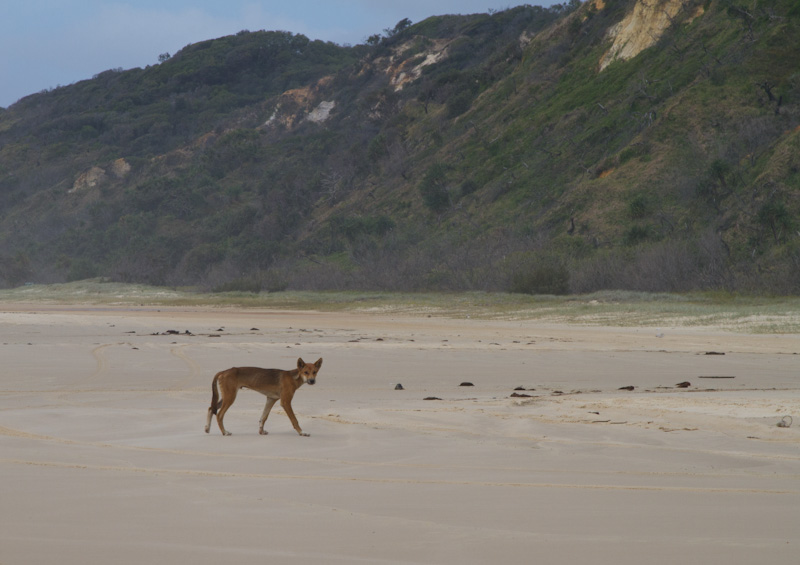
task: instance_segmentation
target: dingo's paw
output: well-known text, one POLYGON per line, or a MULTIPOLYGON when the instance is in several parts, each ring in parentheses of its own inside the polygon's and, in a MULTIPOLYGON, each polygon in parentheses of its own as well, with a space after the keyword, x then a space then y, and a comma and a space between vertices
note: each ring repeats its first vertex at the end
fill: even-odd
POLYGON ((300 435, 304 437, 310 437, 310 434, 305 432, 299 432, 299 436, 300 435))
POLYGON ((259 434, 262 435, 268 435, 268 431, 261 429, 260 431, 259 429, 259 434))
POLYGON ((232 434, 231 432, 227 431, 223 432, 223 435, 226 436, 231 436, 232 434))

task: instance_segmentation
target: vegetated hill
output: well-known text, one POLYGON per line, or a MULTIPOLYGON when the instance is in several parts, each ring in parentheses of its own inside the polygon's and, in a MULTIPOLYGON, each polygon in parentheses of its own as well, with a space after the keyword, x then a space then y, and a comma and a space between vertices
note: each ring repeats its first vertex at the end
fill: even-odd
POLYGON ((30 96, 0 113, 0 276, 4 285, 106 276, 116 280, 227 289, 339 288, 508 290, 541 293, 586 292, 608 288, 661 291, 724 289, 778 293, 800 293, 800 10, 794 0, 594 0, 549 8, 522 6, 491 14, 433 17, 412 25, 407 19, 361 46, 343 47, 284 32, 248 32, 188 46, 164 63, 144 69, 105 71, 91 80, 30 96))

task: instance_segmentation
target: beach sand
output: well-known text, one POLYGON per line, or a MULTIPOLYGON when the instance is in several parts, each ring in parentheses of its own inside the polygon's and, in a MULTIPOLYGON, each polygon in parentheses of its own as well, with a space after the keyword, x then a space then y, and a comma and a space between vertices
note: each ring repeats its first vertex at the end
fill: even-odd
POLYGON ((549 325, 531 321, 489 321, 364 313, 322 313, 199 308, 131 308, 3 304, 0 313, 0 564, 111 563, 452 563, 737 564, 797 562, 800 540, 800 336, 727 333, 714 328, 623 328, 549 325), (268 436, 258 436, 258 422, 265 398, 244 389, 224 420, 233 436, 223 437, 213 421, 210 435, 203 432, 214 373, 232 366, 294 367, 299 356, 310 362, 325 359, 316 384, 299 389, 292 404, 307 437, 299 437, 278 404, 267 421, 268 436), (795 416, 792 427, 776 426, 786 414, 795 416))

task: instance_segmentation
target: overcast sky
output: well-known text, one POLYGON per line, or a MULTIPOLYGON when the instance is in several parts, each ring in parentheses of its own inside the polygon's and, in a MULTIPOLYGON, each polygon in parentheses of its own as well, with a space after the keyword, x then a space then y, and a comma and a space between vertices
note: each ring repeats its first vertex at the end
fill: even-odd
POLYGON ((533 0, 526 2, 501 0, 135 0, 0 0, 0 106, 7 107, 22 97, 49 88, 71 84, 112 68, 128 69, 157 63, 159 54, 167 52, 173 54, 188 44, 232 34, 242 30, 283 30, 341 44, 357 44, 406 18, 416 23, 432 15, 482 13, 525 4, 552 5, 555 0, 533 0))

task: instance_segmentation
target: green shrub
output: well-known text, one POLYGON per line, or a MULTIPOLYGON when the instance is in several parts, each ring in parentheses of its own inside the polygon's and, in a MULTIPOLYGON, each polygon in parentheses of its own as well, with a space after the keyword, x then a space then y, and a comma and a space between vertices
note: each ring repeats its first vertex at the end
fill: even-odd
POLYGON ((450 203, 450 197, 446 187, 447 175, 447 169, 445 165, 438 163, 430 167, 420 183, 419 190, 422 196, 424 204, 433 212, 440 213, 449 207, 450 203))
POLYGON ((649 198, 646 194, 641 193, 634 195, 628 204, 628 214, 633 219, 640 219, 649 216, 652 211, 652 206, 649 198))
POLYGON ((632 159, 637 157, 641 160, 646 160, 645 158, 649 156, 650 152, 650 146, 646 143, 635 143, 622 150, 619 155, 619 164, 621 165, 632 159))
POLYGON ((386 147, 386 136, 383 134, 378 134, 369 142, 367 150, 367 155, 370 162, 377 162, 388 154, 386 147))
POLYGON ((78 258, 71 261, 69 267, 67 275, 67 281, 70 282, 98 277, 98 270, 94 263, 88 259, 84 258, 78 258))
POLYGON ((446 116, 451 119, 467 112, 471 108, 475 95, 470 91, 465 91, 449 98, 446 103, 446 116))
POLYGON ((653 239, 655 235, 652 226, 648 224, 642 225, 634 225, 625 232, 623 239, 625 245, 632 246, 653 239))
POLYGON ((569 272, 564 264, 556 260, 550 260, 525 268, 521 268, 512 274, 510 284, 509 291, 513 293, 563 295, 569 293, 569 272))
POLYGON ((274 270, 270 270, 262 274, 261 279, 261 289, 271 293, 287 291, 289 284, 284 274, 274 270))
POLYGON ((760 207, 757 216, 758 223, 770 230, 776 244, 781 243, 793 229, 794 222, 791 214, 782 201, 769 200, 760 207))
POLYGON ((473 179, 468 179, 462 183, 461 187, 461 191, 462 197, 473 193, 479 188, 477 183, 473 179))

